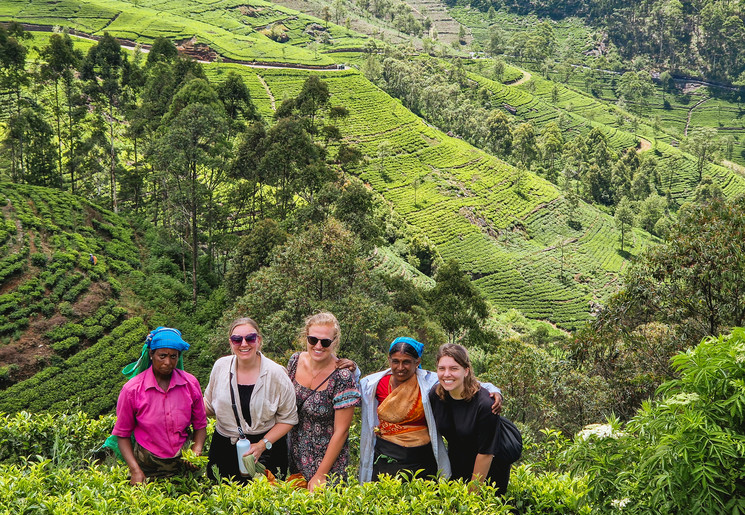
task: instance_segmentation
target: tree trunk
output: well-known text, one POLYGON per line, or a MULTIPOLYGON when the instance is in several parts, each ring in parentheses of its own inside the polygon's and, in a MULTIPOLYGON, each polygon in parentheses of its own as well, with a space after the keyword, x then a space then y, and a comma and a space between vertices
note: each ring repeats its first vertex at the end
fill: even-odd
POLYGON ((197 304, 197 260, 198 256, 197 211, 197 168, 196 163, 192 163, 191 180, 192 211, 191 215, 192 221, 192 279, 193 295, 192 299, 194 308, 197 304))
POLYGON ((113 103, 113 99, 109 98, 110 134, 110 155, 111 159, 110 172, 110 180, 112 204, 114 213, 118 213, 118 208, 116 188, 115 154, 114 133, 113 103))

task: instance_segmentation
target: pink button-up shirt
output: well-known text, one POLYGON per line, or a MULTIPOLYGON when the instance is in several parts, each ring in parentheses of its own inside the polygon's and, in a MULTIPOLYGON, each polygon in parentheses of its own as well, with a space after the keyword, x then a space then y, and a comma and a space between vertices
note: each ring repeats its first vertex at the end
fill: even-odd
POLYGON ((200 384, 193 375, 178 369, 174 370, 167 392, 160 389, 151 367, 129 380, 123 387, 117 402, 117 419, 112 433, 117 436, 128 438, 134 433, 135 440, 146 449, 161 458, 170 458, 176 456, 188 437, 187 429, 192 426, 195 431, 207 427, 207 422, 200 384))

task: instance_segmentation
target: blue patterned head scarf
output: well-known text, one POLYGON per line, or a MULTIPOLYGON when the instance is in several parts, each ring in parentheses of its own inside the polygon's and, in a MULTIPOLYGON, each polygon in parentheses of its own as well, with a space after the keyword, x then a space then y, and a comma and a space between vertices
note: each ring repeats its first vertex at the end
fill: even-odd
MULTIPOLYGON (((425 345, 410 337, 397 337, 391 344, 388 351, 389 356, 394 352, 399 351, 404 352, 404 345, 407 345, 414 349, 416 353, 418 358, 421 358, 424 350, 424 346, 425 345)), ((421 368, 421 363, 418 367, 421 368)))
POLYGON ((176 368, 184 371, 183 360, 183 350, 187 350, 190 346, 181 337, 180 331, 170 328, 162 327, 158 327, 147 335, 145 342, 142 346, 141 354, 138 360, 126 366, 122 369, 122 373, 129 379, 143 372, 149 368, 151 364, 149 354, 149 350, 161 348, 168 348, 178 350, 179 354, 178 362, 176 368))
POLYGON ((187 342, 184 341, 179 330, 161 326, 151 332, 146 339, 146 343, 151 351, 162 348, 173 349, 182 352, 188 350, 190 346, 187 342))

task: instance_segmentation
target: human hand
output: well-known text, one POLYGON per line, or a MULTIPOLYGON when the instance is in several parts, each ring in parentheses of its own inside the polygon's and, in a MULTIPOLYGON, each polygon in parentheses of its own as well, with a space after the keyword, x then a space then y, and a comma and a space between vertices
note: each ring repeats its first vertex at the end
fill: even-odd
POLYGON ((357 367, 355 362, 349 359, 345 358, 338 358, 335 364, 336 369, 347 369, 353 372, 357 367))
POLYGON ((201 455, 202 451, 201 446, 193 446, 192 448, 187 450, 182 453, 182 460, 185 466, 188 470, 195 471, 208 464, 208 457, 201 455))
POLYGON ((138 466, 137 468, 131 468, 130 471, 131 474, 130 485, 136 485, 144 482, 146 478, 144 474, 138 466))
POLYGON ((260 442, 252 443, 250 449, 244 456, 246 456, 250 454, 254 456, 255 463, 258 463, 260 457, 266 449, 266 443, 262 440, 258 441, 260 442))
POLYGON ((308 492, 312 492, 318 487, 325 485, 326 481, 325 476, 314 475, 308 482, 308 492))
POLYGON ((494 401, 491 408, 493 413, 497 415, 501 412, 503 398, 501 394, 495 392, 491 392, 490 396, 494 401))

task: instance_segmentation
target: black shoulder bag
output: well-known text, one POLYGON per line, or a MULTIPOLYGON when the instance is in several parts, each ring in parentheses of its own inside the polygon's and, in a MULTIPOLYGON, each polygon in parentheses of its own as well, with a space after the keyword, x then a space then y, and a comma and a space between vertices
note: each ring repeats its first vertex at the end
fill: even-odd
POLYGON ((505 463, 511 464, 518 460, 521 456, 523 446, 521 434, 513 422, 503 416, 499 416, 499 434, 497 444, 497 451, 496 458, 505 463))

